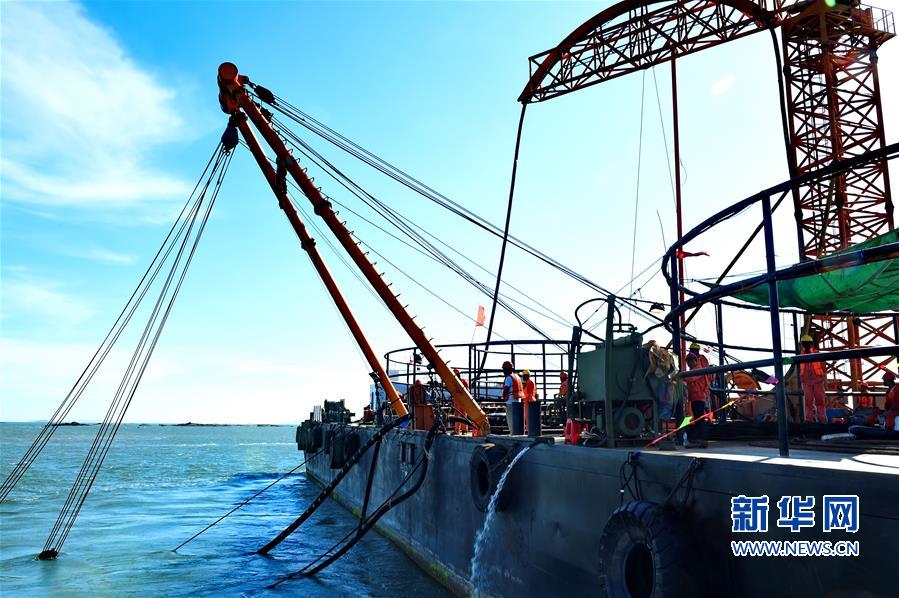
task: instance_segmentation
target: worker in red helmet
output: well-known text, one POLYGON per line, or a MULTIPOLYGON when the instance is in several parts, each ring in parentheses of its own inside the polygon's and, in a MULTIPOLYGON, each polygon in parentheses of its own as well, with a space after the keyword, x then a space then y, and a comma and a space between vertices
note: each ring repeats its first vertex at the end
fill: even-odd
MULTIPOLYGON (((468 379, 461 376, 461 372, 459 368, 453 368, 453 372, 465 388, 470 391, 470 385, 468 379)), ((454 416, 463 417, 466 415, 454 396, 453 402, 454 416)), ((466 428, 465 424, 461 422, 454 422, 454 430, 456 434, 460 434, 464 432, 466 428)))
POLYGON ((899 386, 895 385, 896 377, 892 372, 888 371, 883 376, 883 382, 886 389, 886 393, 884 401, 884 427, 891 430, 896 429, 896 421, 899 414, 899 386))
POLYGON ((514 366, 510 361, 505 361, 502 365, 502 370, 505 377, 502 390, 502 397, 506 405, 506 411, 507 423, 511 433, 512 427, 512 404, 523 400, 523 386, 520 378, 514 371, 514 366))
MULTIPOLYGON (((825 378, 825 370, 823 362, 800 363, 800 379, 803 389, 805 413, 805 422, 810 423, 817 422, 826 424, 825 411, 825 392, 824 388, 825 378)), ((800 338, 801 347, 800 354, 812 354, 818 352, 811 335, 805 334, 800 338)))

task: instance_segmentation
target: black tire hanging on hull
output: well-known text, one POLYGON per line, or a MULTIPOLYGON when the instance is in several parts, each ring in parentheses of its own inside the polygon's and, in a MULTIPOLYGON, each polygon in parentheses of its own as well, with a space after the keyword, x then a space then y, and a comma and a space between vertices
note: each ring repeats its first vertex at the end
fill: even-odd
POLYGON ((319 450, 323 445, 323 437, 324 435, 322 426, 320 424, 315 426, 311 429, 309 437, 310 437, 309 452, 313 453, 319 450))
POLYGON ((599 569, 605 595, 611 598, 673 598, 696 595, 693 586, 695 581, 690 574, 689 557, 692 553, 688 537, 682 533, 673 515, 657 504, 641 501, 627 503, 615 510, 606 523, 600 541, 599 569))
MULTIPOLYGON (((486 443, 477 446, 473 451, 470 461, 470 485, 475 506, 482 512, 486 512, 491 498, 495 492, 498 482, 506 467, 508 451, 506 448, 490 443, 486 443)), ((504 491, 497 500, 496 511, 505 510, 509 502, 509 493, 504 491)))
POLYGON ((336 432, 329 442, 330 446, 329 450, 331 458, 330 465, 330 469, 341 469, 346 462, 347 453, 346 452, 346 434, 341 433, 337 434, 336 432))

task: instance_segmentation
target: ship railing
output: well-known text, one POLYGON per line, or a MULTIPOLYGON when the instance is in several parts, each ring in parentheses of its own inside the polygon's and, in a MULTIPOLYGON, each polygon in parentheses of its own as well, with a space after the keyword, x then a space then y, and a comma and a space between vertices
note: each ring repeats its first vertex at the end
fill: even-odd
MULTIPOLYGON (((572 351, 572 340, 534 339, 513 339, 482 342, 443 344, 437 346, 449 366, 459 368, 461 376, 469 381, 472 396, 481 404, 487 406, 498 406, 502 404, 502 385, 505 378, 500 365, 505 361, 513 362, 517 374, 527 369, 536 385, 540 401, 549 411, 560 387, 560 373, 569 371, 571 363, 580 350, 601 347, 602 342, 584 341, 579 343, 579 351, 572 351)), ((417 380, 433 388, 439 386, 435 373, 415 347, 407 347, 393 350, 385 354, 385 368, 390 378, 401 392, 417 380)))
MULTIPOLYGON (((855 169, 882 165, 886 171, 888 162, 899 156, 899 143, 894 143, 877 150, 837 162, 778 184, 732 205, 711 216, 685 234, 668 249, 662 260, 662 271, 669 287, 671 308, 661 325, 672 333, 674 351, 680 352, 684 339, 697 340, 718 348, 719 365, 682 372, 683 377, 713 374, 721 376, 717 387, 724 388, 721 377, 730 372, 774 367, 774 374, 780 451, 783 456, 789 455, 783 365, 819 362, 832 362, 894 356, 899 352, 896 345, 865 347, 800 355, 784 348, 781 336, 781 313, 793 314, 795 343, 798 348, 799 327, 797 317, 809 313, 800 309, 780 308, 777 283, 825 271, 848 268, 861 264, 899 257, 899 243, 892 243, 848 253, 842 253, 777 269, 775 257, 778 249, 774 242, 773 206, 805 185, 827 182, 855 169), (685 246, 710 230, 752 208, 761 208, 765 263, 762 273, 700 291, 679 282, 678 256, 683 255, 685 246), (770 313, 771 347, 740 346, 724 343, 722 322, 724 306, 745 310, 762 310, 770 313), (681 317, 706 305, 715 306, 717 339, 703 341, 686 335, 681 329, 681 317), (729 299, 739 293, 763 285, 767 286, 769 297, 768 306, 760 306, 729 299), (768 358, 725 364, 725 354, 729 348, 771 354, 768 358), (688 299, 681 301, 681 293, 688 299)), ((857 317, 869 315, 886 315, 838 311, 815 315, 836 315, 857 317)), ((899 336, 899 314, 891 312, 894 330, 899 336)), ((801 227, 797 226, 798 246, 803 247, 801 227)))

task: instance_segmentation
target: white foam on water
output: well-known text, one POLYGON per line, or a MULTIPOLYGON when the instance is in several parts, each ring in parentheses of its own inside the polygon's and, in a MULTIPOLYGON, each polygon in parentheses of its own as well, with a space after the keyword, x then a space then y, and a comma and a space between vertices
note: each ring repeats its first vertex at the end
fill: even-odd
POLYGON ((481 561, 484 548, 487 544, 486 540, 489 538, 495 518, 496 508, 500 494, 510 473, 515 465, 531 447, 527 446, 514 457, 498 481, 496 489, 490 499, 483 528, 479 532, 476 538, 470 566, 471 572, 470 582, 473 589, 473 596, 483 596, 487 595, 483 586, 483 574, 481 561))

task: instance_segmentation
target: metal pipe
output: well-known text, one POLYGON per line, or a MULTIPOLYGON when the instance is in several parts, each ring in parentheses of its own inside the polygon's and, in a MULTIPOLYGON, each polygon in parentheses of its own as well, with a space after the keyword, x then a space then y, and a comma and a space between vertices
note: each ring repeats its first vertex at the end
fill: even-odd
POLYGON ((603 390, 605 394, 604 398, 604 425, 607 441, 607 446, 613 449, 616 445, 615 438, 615 423, 613 420, 613 402, 611 394, 611 389, 612 367, 613 363, 612 356, 614 340, 615 303, 616 297, 613 295, 609 295, 605 337, 605 351, 604 358, 605 370, 603 390))
MULTIPOLYGON (((871 347, 833 351, 829 351, 797 355, 786 360, 789 363, 797 364, 843 360, 854 358, 861 358, 890 355, 899 357, 899 346, 894 346, 871 347)), ((702 375, 716 374, 716 373, 767 367, 775 364, 773 359, 748 361, 722 366, 714 366, 681 372, 680 376, 685 378, 702 375)))
MULTIPOLYGON (((717 344, 719 360, 719 366, 725 364, 725 354, 723 328, 723 310, 720 303, 715 303, 716 313, 716 322, 717 344)), ((719 372, 716 380, 720 388, 725 388, 725 373, 719 372)), ((716 408, 725 403, 726 393, 718 393, 718 404, 715 406, 716 408)), ((726 410, 722 410, 719 416, 720 421, 724 421, 727 416, 726 410)))
MULTIPOLYGON (((771 319, 771 328, 776 386, 775 384, 779 448, 780 456, 789 457, 789 442, 787 426, 787 417, 786 398, 784 394, 783 366, 782 361, 780 315, 777 281, 772 275, 768 282, 768 290, 771 319)), ((769 275, 776 272, 775 252, 770 197, 766 196, 762 201, 765 246, 766 252, 766 265, 769 275)))
MULTIPOLYGON (((682 213, 682 197, 680 171, 680 151, 678 105, 676 58, 672 50, 671 69, 673 119, 674 171, 676 198, 676 218, 678 243, 683 236, 682 213)), ((684 303, 684 294, 682 290, 684 282, 684 265, 682 252, 678 251, 677 255, 678 269, 678 283, 679 303, 684 303)), ((685 352, 684 340, 679 336, 674 340, 677 344, 679 357, 683 358, 685 352)), ((679 329, 682 333, 686 329, 685 313, 680 313, 679 318, 679 329)))

